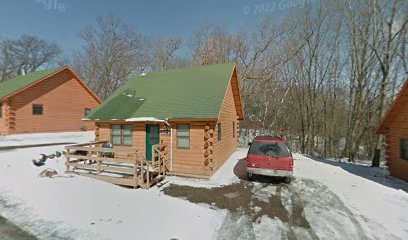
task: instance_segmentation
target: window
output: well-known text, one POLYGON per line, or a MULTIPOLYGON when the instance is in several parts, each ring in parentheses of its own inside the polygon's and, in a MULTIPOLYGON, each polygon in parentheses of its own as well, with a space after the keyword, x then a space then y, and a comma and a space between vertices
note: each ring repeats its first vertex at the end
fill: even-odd
POLYGON ((286 157, 291 156, 291 153, 286 143, 282 143, 264 142, 253 142, 250 148, 248 153, 250 154, 263 156, 282 157, 286 157))
POLYGON ((404 160, 408 160, 408 140, 404 139, 401 139, 400 142, 400 158, 404 160))
POLYGON ((4 117, 3 116, 3 103, 0 103, 0 118, 4 117))
POLYGON ((43 115, 43 105, 39 104, 33 104, 32 107, 32 111, 33 115, 43 115))
POLYGON ((132 126, 130 125, 112 125, 111 128, 111 140, 113 145, 121 145, 132 146, 132 126))
POLYGON ((181 148, 188 149, 190 148, 190 125, 188 124, 177 124, 177 148, 181 148))
POLYGON ((85 117, 93 110, 89 108, 85 108, 84 115, 85 117))
POLYGON ((235 137, 236 132, 235 127, 235 122, 232 122, 232 133, 234 139, 235 137))
POLYGON ((218 123, 217 127, 218 125, 218 140, 220 143, 221 139, 221 123, 218 123))

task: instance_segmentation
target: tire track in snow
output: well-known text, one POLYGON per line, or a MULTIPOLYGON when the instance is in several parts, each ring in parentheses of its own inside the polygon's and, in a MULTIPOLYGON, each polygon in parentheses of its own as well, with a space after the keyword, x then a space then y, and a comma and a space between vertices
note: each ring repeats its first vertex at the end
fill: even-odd
POLYGON ((243 180, 234 184, 213 188, 200 188, 188 186, 182 186, 171 184, 162 189, 165 194, 175 197, 179 197, 194 203, 203 204, 208 204, 210 208, 227 209, 228 213, 219 229, 217 239, 294 239, 368 239, 354 215, 346 208, 341 200, 324 185, 316 181, 304 179, 295 179, 290 185, 279 183, 251 182, 243 180))

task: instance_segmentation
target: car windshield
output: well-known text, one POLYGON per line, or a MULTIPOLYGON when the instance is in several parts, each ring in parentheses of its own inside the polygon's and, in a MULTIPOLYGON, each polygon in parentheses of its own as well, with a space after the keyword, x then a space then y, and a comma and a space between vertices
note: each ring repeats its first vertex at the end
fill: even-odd
POLYGON ((289 149, 286 143, 266 142, 253 142, 250 147, 249 154, 259 155, 263 155, 277 157, 286 157, 291 156, 290 150, 289 149))

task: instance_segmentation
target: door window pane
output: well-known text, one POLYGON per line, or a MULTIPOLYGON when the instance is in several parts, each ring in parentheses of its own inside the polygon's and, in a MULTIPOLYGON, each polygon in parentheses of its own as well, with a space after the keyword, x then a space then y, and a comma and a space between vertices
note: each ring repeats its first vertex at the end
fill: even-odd
POLYGON ((150 144, 158 144, 159 142, 159 127, 155 125, 151 125, 153 126, 150 126, 150 144))

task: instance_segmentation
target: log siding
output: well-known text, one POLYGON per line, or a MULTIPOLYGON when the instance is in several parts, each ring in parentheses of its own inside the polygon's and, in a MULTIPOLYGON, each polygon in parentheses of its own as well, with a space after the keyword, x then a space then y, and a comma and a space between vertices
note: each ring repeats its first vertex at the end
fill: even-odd
POLYGON ((408 104, 405 105, 402 111, 400 111, 398 115, 390 125, 388 133, 386 135, 386 147, 387 163, 391 175, 408 181, 408 160, 401 159, 401 146, 400 141, 404 139, 408 139, 408 104))
POLYGON ((403 85, 401 90, 385 115, 376 131, 377 134, 385 134, 385 155, 386 165, 389 167, 390 175, 404 180, 408 182, 408 160, 401 159, 401 140, 408 139, 408 79, 406 79, 403 85))
POLYGON ((65 69, 33 85, 7 98, 7 107, 3 106, 4 116, 0 121, 0 125, 7 125, 0 129, 0 133, 5 134, 32 133, 51 132, 74 131, 81 131, 80 126, 84 126, 88 130, 94 130, 96 126, 92 123, 83 123, 81 119, 84 118, 84 112, 86 108, 95 109, 100 103, 99 99, 95 99, 71 72, 71 70, 65 69), (33 105, 43 105, 43 114, 33 114, 33 105))
MULTIPOLYGON (((239 91, 239 83, 235 67, 227 87, 226 88, 224 98, 220 108, 218 118, 208 119, 198 119, 194 118, 188 119, 172 119, 168 122, 173 130, 173 140, 169 134, 170 127, 163 123, 155 123, 160 125, 160 142, 169 145, 168 151, 172 150, 172 174, 191 177, 208 178, 212 176, 226 161, 237 148, 239 140, 239 124, 243 117, 243 113, 241 99, 239 91), (177 124, 188 124, 190 130, 189 134, 190 144, 189 148, 177 148, 177 124), (218 142, 218 124, 221 124, 221 140, 218 142)), ((146 124, 153 124, 156 122, 132 122, 133 129, 132 136, 133 144, 132 148, 137 151, 146 158, 146 124)), ((96 141, 110 141, 111 124, 129 124, 128 122, 112 120, 94 120, 96 125, 96 141)), ((170 170, 170 159, 167 165, 167 169, 170 170)))
POLYGON ((214 139, 217 139, 215 143, 214 150, 214 159, 211 171, 211 175, 222 166, 224 162, 228 159, 238 146, 239 132, 237 127, 239 123, 238 118, 238 113, 236 109, 235 99, 233 92, 232 85, 230 84, 227 89, 225 97, 221 110, 219 119, 216 126, 214 139), (218 140, 218 124, 221 123, 221 139, 219 142, 218 140), (232 132, 235 131, 235 134, 232 132))

